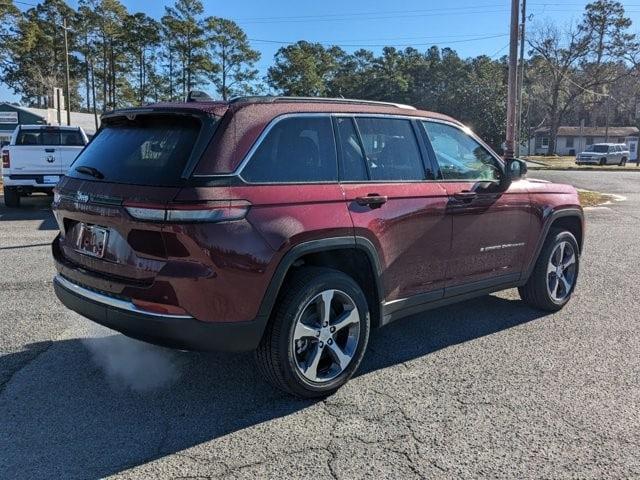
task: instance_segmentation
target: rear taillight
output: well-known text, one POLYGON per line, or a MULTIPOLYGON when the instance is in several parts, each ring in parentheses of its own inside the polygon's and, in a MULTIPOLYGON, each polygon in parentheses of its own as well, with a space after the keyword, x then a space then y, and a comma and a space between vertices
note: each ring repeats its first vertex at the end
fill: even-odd
POLYGON ((124 206, 127 212, 134 218, 139 220, 161 222, 184 223, 200 222, 205 223, 229 221, 238 220, 244 218, 250 206, 249 202, 241 200, 233 200, 229 201, 216 201, 200 203, 186 204, 171 204, 166 207, 154 205, 143 204, 132 202, 125 202, 124 206))
POLYGON ((9 151, 7 150, 3 150, 2 153, 2 167, 7 169, 10 168, 10 158, 9 151))

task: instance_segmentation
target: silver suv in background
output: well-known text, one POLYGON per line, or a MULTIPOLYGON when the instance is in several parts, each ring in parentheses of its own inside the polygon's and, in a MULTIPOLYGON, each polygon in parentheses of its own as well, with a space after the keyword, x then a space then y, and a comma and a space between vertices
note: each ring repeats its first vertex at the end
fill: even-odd
POLYGON ((626 144, 602 143, 589 145, 586 150, 580 153, 576 157, 576 164, 580 165, 584 164, 607 165, 614 165, 625 166, 630 156, 630 151, 626 144))

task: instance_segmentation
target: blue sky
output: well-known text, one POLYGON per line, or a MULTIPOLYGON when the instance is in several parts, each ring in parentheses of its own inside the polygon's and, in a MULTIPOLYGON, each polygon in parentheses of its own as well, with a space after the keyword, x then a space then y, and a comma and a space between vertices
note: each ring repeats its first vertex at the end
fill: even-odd
MULTIPOLYGON (((341 45, 347 52, 363 47, 379 52, 382 45, 409 46, 424 50, 433 44, 454 49, 463 57, 483 54, 498 57, 507 53, 510 0, 452 0, 445 2, 433 0, 326 0, 322 1, 284 0, 273 1, 245 0, 228 1, 204 0, 205 14, 229 18, 239 23, 252 41, 253 46, 263 54, 258 66, 262 74, 266 73, 281 42, 293 42, 301 39, 341 45)), ((561 25, 580 19, 587 1, 567 0, 527 0, 528 10, 533 17, 530 26, 549 18, 561 25)), ((173 0, 122 0, 131 12, 142 11, 158 19, 163 14, 165 5, 171 5, 173 0)), ((622 1, 634 24, 632 30, 640 33, 640 0, 622 1)), ((0 100, 18 100, 4 84, 0 83, 0 100)), ((37 3, 37 0, 27 0, 17 6, 23 9, 30 7, 24 3, 37 3)), ((74 8, 77 2, 69 1, 74 8)))

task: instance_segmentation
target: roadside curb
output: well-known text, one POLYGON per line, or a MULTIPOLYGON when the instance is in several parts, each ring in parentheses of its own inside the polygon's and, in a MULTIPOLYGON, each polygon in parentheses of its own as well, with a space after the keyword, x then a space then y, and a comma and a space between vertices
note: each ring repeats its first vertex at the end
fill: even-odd
POLYGON ((635 167, 630 169, 626 169, 625 167, 610 168, 612 167, 539 167, 529 166, 528 169, 530 171, 536 170, 547 171, 591 171, 595 172, 600 171, 629 172, 640 172, 640 168, 635 167))

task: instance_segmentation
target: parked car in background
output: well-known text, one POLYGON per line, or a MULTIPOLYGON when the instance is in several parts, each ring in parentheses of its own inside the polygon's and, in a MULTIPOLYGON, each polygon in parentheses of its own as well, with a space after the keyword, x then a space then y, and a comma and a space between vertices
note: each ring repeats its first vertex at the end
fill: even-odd
POLYGON ((576 155, 576 164, 580 165, 584 164, 607 165, 614 165, 625 166, 630 156, 630 152, 626 144, 601 143, 589 145, 586 150, 576 155))
POLYGON ((284 391, 303 397, 329 396, 355 373, 364 355, 371 329, 432 308, 516 286, 523 300, 534 307, 555 312, 568 302, 576 284, 583 241, 583 214, 575 187, 525 179, 526 163, 515 159, 505 162, 463 124, 447 116, 395 104, 341 99, 250 97, 224 102, 165 103, 104 114, 101 130, 57 186, 52 207, 60 230, 51 247, 56 266, 55 292, 64 305, 94 321, 138 339, 182 349, 239 351, 254 350, 262 375, 284 391))
POLYGON ((4 146, 1 151, 2 163, 2 173, 4 200, 7 207, 19 207, 21 197, 37 192, 52 194, 53 189, 60 179, 67 171, 70 165, 88 142, 88 138, 82 128, 69 126, 25 125, 21 125, 16 128, 8 145, 4 146))

